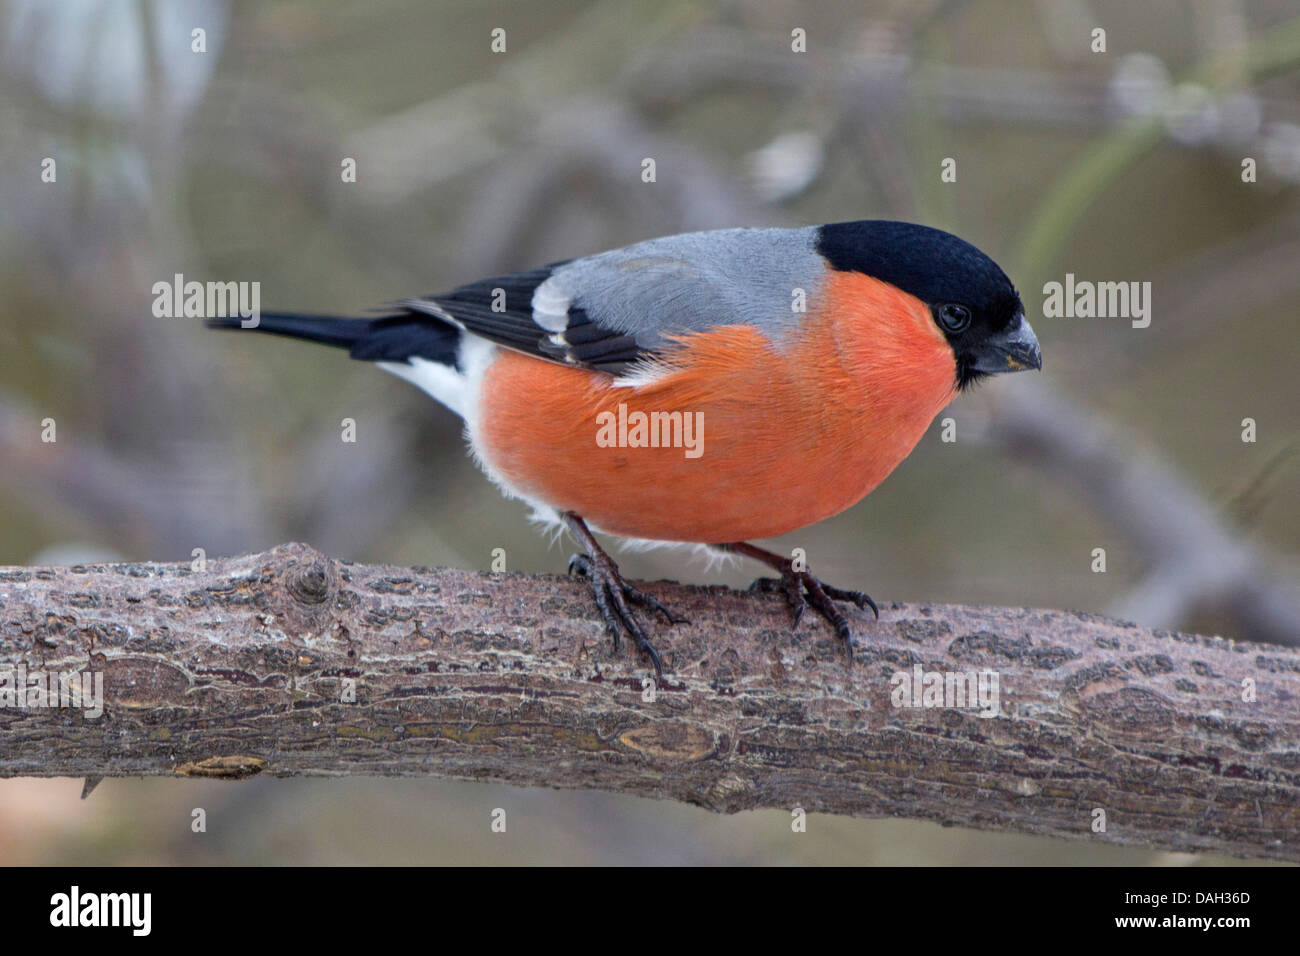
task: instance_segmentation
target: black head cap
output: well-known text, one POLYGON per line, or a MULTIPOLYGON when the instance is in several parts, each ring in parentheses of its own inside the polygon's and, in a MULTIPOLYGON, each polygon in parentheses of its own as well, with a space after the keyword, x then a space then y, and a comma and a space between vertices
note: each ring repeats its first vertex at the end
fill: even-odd
POLYGON ((964 388, 987 374, 1041 367, 1041 355, 1031 329, 1024 321, 1022 301, 1008 277, 996 263, 971 244, 945 231, 910 223, 881 220, 864 220, 823 225, 818 229, 817 250, 838 271, 857 271, 889 283, 929 305, 936 324, 952 346, 957 362, 959 387, 964 388))

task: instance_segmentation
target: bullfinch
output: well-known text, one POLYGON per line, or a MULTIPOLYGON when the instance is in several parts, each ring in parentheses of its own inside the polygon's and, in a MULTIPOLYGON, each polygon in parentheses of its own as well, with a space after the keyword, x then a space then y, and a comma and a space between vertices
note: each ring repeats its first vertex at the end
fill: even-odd
MULTIPOLYGON (((989 375, 1041 367, 1041 352, 1015 288, 1002 269, 974 246, 942 230, 902 222, 866 220, 790 229, 725 229, 664 237, 527 271, 483 279, 439 295, 407 299, 366 318, 262 312, 256 330, 337 346, 408 381, 462 417, 473 458, 506 495, 524 500, 542 521, 566 527, 585 551, 571 559, 570 571, 586 577, 616 646, 625 630, 662 676, 662 660, 631 607, 635 604, 680 624, 670 609, 625 580, 592 531, 643 542, 703 545, 763 562, 779 574, 754 585, 785 594, 797 623, 808 604, 828 620, 853 655, 850 629, 837 601, 878 610, 868 594, 824 585, 802 563, 747 543, 793 531, 843 511, 871 492, 913 449, 937 414, 962 390, 989 375)), ((208 320, 212 326, 240 327, 239 316, 208 320)))

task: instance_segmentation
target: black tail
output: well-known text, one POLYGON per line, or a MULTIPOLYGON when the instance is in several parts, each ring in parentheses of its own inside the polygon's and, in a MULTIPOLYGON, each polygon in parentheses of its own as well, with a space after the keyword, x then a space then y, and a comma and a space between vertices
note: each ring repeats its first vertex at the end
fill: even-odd
MULTIPOLYGON (((411 312, 396 313, 373 318, 353 318, 278 312, 261 312, 259 324, 247 330, 275 334, 348 349, 352 358, 370 361, 404 361, 415 356, 455 366, 460 336, 459 328, 429 315, 411 312)), ((207 327, 241 329, 245 320, 237 316, 206 319, 207 327)))

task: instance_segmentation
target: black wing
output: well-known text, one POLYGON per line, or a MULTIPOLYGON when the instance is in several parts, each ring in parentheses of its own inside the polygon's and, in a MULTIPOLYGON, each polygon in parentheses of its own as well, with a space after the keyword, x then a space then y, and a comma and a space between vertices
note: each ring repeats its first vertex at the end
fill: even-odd
POLYGON ((562 316, 544 317, 550 328, 542 326, 534 312, 532 302, 537 288, 551 277, 555 268, 566 263, 558 262, 544 268, 484 279, 458 288, 446 294, 401 301, 401 306, 412 311, 451 321, 471 333, 508 348, 554 362, 619 374, 652 352, 639 346, 634 336, 603 326, 592 320, 584 309, 568 306, 562 316))

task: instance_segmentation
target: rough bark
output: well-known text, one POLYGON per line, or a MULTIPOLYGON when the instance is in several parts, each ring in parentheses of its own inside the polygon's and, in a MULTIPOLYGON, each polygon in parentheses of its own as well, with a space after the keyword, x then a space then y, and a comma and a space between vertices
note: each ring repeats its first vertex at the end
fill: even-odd
POLYGON ((103 673, 104 713, 95 719, 74 708, 0 706, 0 776, 418 774, 558 787, 582 787, 674 799, 726 812, 762 807, 897 817, 1181 850, 1300 860, 1300 655, 1290 649, 1151 630, 1086 614, 1031 609, 889 604, 878 622, 856 611, 857 660, 851 667, 828 625, 811 615, 792 633, 788 609, 778 597, 661 583, 645 587, 692 623, 649 628, 665 660, 665 680, 645 691, 652 672, 627 644, 614 652, 583 582, 554 577, 347 564, 293 543, 263 554, 211 561, 201 573, 182 563, 0 569, 0 668, 103 673), (1001 712, 986 718, 970 707, 895 707, 891 677, 920 665, 924 671, 997 673, 1001 712))

